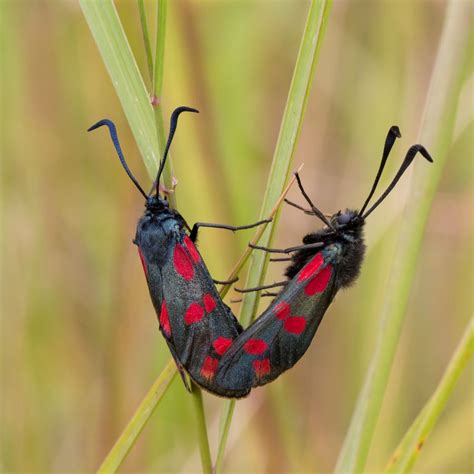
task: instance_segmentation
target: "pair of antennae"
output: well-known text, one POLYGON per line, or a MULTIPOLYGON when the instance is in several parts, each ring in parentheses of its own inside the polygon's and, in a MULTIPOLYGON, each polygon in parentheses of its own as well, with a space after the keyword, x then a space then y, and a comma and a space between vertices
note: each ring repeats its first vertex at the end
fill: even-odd
POLYGON ((385 199, 395 187, 400 179, 411 164, 418 153, 419 153, 428 161, 432 163, 433 159, 425 148, 425 147, 419 144, 416 144, 410 147, 398 171, 392 181, 384 192, 370 208, 364 213, 365 210, 374 194, 381 177, 389 155, 392 148, 395 142, 396 138, 401 138, 401 134, 399 128, 396 126, 392 126, 389 131, 386 138, 382 157, 380 165, 370 192, 367 198, 358 214, 362 219, 366 219, 385 199))
POLYGON ((108 127, 110 135, 120 161, 128 176, 147 201, 155 189, 158 196, 158 184, 165 165, 168 154, 177 126, 179 115, 183 112, 190 112, 199 113, 199 111, 193 108, 183 106, 175 109, 172 114, 170 120, 170 126, 169 133, 163 157, 160 163, 157 176, 149 193, 146 193, 133 175, 127 164, 120 145, 115 125, 110 119, 104 119, 91 126, 87 131, 92 131, 104 125, 108 127))
MULTIPOLYGON (((371 189, 358 215, 364 219, 368 217, 381 203, 394 188, 402 176, 414 160, 415 156, 419 153, 431 163, 433 160, 426 149, 420 144, 413 145, 408 151, 403 162, 391 183, 384 192, 368 211, 364 212, 375 192, 381 177, 389 155, 397 138, 401 138, 401 134, 398 126, 392 126, 389 130, 385 142, 381 162, 371 189)), ((177 126, 179 115, 183 112, 190 112, 199 113, 198 109, 182 106, 175 109, 172 114, 170 120, 170 128, 163 158, 160 162, 157 176, 149 193, 147 195, 131 172, 127 164, 120 145, 115 125, 111 120, 105 119, 101 120, 89 128, 88 131, 92 131, 104 125, 108 127, 111 138, 121 163, 127 174, 142 195, 147 199, 150 197, 155 189, 158 196, 158 184, 164 168, 169 151, 177 126)), ((298 174, 296 174, 297 182, 302 193, 315 215, 334 231, 336 230, 329 220, 312 202, 303 187, 298 174)))
MULTIPOLYGON (((371 189, 358 215, 363 219, 367 218, 382 202, 394 188, 402 176, 413 161, 418 152, 431 163, 433 160, 427 150, 422 145, 417 144, 410 147, 401 166, 390 184, 385 191, 371 207, 368 211, 364 212, 375 192, 390 153, 397 138, 401 138, 401 134, 398 126, 392 126, 389 130, 385 142, 381 162, 371 189)), ((329 227, 332 231, 336 232, 336 230, 329 220, 312 202, 306 193, 299 178, 298 174, 296 174, 297 181, 300 189, 304 197, 311 207, 314 214, 329 227)))

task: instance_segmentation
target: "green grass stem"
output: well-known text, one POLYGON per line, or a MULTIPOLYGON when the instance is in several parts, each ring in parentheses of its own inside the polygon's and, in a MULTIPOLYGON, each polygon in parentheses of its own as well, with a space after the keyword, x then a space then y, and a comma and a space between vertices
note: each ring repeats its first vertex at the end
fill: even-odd
POLYGON ((154 67, 153 64, 153 60, 151 48, 151 44, 146 13, 144 0, 137 0, 140 20, 143 38, 146 58, 149 76, 150 83, 154 84, 153 83, 154 74, 153 71, 154 67))
POLYGON ((127 456, 131 448, 142 431, 147 422, 153 414, 160 401, 164 395, 168 387, 174 379, 177 373, 175 363, 171 358, 162 372, 146 395, 128 424, 104 460, 98 470, 99 473, 111 473, 116 472, 127 456))
POLYGON ((168 4, 168 0, 157 0, 157 15, 156 22, 157 28, 155 48, 155 59, 153 67, 153 92, 155 97, 159 99, 161 96, 163 87, 164 67, 165 44, 166 34, 167 14, 168 4))
POLYGON ((209 445, 203 401, 202 396, 202 390, 192 382, 192 392, 191 396, 193 401, 196 417, 198 436, 198 441, 201 458, 202 470, 204 474, 212 474, 212 464, 209 445))
MULTIPOLYGON (((156 99, 160 96, 163 79, 165 32, 167 5, 165 1, 159 2, 157 8, 157 27, 155 65, 151 65, 151 45, 144 3, 139 0, 138 4, 148 66, 154 90, 152 102, 147 92, 143 80, 128 42, 114 4, 110 1, 98 2, 87 0, 81 0, 82 9, 113 83, 150 175, 154 179, 159 161, 158 156, 162 156, 165 141, 162 110, 156 99)), ((112 471, 121 464, 161 398, 152 396, 158 383, 163 395, 172 379, 166 376, 170 370, 170 361, 147 395, 124 432, 104 462, 112 471)), ((198 437, 203 467, 211 464, 208 441, 202 439, 207 433, 200 389, 194 388, 192 396, 197 415, 198 437)), ((169 158, 164 174, 165 187, 172 188, 171 162, 169 158)), ((175 195, 172 193, 169 200, 172 206, 176 205, 175 195)))
MULTIPOLYGON (((145 6, 143 0, 138 0, 138 6, 149 76, 151 87, 151 91, 149 94, 150 102, 153 109, 155 125, 158 142, 160 146, 159 155, 163 156, 166 139, 162 106, 161 100, 164 74, 164 62, 166 31, 167 13, 167 0, 157 0, 156 9, 156 28, 155 53, 153 58, 151 47, 151 38, 149 32, 145 6)), ((163 174, 163 180, 165 188, 169 189, 173 189, 173 166, 170 153, 163 174)), ((177 208, 177 203, 176 194, 173 192, 167 196, 172 208, 177 208)))
MULTIPOLYGON (((290 88, 271 167, 260 215, 267 216, 282 192, 290 174, 292 161, 303 121, 304 114, 320 49, 328 19, 332 1, 319 1, 313 0, 310 5, 290 88)), ((218 452, 215 465, 216 472, 220 472, 234 408, 235 401, 227 401, 224 406, 220 422, 220 430, 218 452)), ((263 281, 268 261, 264 252, 254 252, 245 287, 253 287, 261 285, 263 281)), ((259 292, 246 294, 243 301, 240 320, 245 328, 255 316, 258 307, 259 299, 259 292)), ((277 212, 274 220, 263 233, 259 243, 264 246, 270 246, 278 220, 279 213, 277 212)))
MULTIPOLYGON (((152 82, 153 86, 152 97, 151 99, 154 112, 156 130, 159 143, 165 144, 166 140, 163 115, 162 110, 162 95, 164 72, 165 50, 167 15, 167 0, 157 0, 156 19, 156 34, 155 51, 152 82)), ((173 178, 174 176, 171 155, 169 152, 168 160, 163 172, 163 181, 166 188, 172 190, 173 188, 173 178)), ((167 195, 169 202, 172 208, 177 208, 177 203, 176 194, 173 192, 167 195)), ((161 151, 161 157, 164 152, 164 147, 161 151)))
POLYGON ((432 431, 437 421, 467 364, 471 359, 474 352, 474 318, 472 318, 469 323, 461 339, 439 384, 431 397, 413 423, 399 444, 397 448, 391 457, 385 470, 386 474, 393 474, 406 473, 411 471, 427 438, 432 431))
POLYGON ((452 1, 448 5, 447 15, 429 88, 419 135, 419 142, 426 146, 434 158, 434 164, 429 166, 421 161, 416 164, 411 186, 412 195, 401 220, 398 245, 390 272, 390 279, 386 289, 385 304, 381 314, 380 326, 371 362, 362 388, 359 395, 348 432, 335 469, 337 473, 363 472, 387 385, 415 275, 424 232, 432 200, 439 183, 452 139, 458 101, 472 37, 465 3, 452 1))

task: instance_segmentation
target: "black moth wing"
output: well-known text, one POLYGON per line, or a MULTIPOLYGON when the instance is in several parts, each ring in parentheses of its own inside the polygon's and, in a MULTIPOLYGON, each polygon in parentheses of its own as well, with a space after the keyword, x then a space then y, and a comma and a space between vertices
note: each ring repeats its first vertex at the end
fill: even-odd
POLYGON ((142 218, 138 225, 136 240, 144 268, 152 301, 158 316, 161 330, 179 367, 183 367, 195 382, 206 388, 212 380, 222 353, 243 330, 231 311, 222 301, 198 250, 184 230, 182 222, 175 219, 167 219, 155 215, 142 218))
POLYGON ((240 391, 269 383, 294 365, 306 352, 327 309, 339 289, 337 275, 338 267, 337 263, 341 250, 340 244, 331 244, 313 256, 304 267, 300 270, 263 314, 238 337, 221 359, 215 379, 215 386, 221 396, 236 397, 240 391))

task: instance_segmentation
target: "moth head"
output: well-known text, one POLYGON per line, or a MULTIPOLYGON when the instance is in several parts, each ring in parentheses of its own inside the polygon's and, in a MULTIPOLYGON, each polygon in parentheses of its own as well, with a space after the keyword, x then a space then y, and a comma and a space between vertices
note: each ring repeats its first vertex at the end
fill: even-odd
POLYGON ((162 198, 158 195, 152 195, 147 197, 145 204, 146 209, 152 212, 159 212, 164 210, 169 209, 169 204, 167 200, 162 198))
POLYGON ((330 220, 333 227, 337 230, 344 230, 359 227, 364 224, 364 218, 355 210, 347 209, 344 211, 339 211, 335 214, 331 216, 330 220))

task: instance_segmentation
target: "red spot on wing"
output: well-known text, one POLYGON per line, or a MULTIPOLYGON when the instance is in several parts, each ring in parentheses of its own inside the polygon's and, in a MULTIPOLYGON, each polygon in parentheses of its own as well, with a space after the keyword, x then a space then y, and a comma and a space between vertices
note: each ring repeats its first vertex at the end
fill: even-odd
POLYGON ((169 321, 168 313, 165 300, 163 300, 160 313, 159 320, 160 325, 163 331, 167 336, 171 336, 171 329, 169 321))
POLYGON ((203 365, 200 372, 202 376, 208 379, 209 379, 213 378, 217 369, 219 360, 208 356, 204 361, 203 365))
POLYGON ((257 376, 262 377, 270 373, 270 361, 267 357, 266 359, 253 361, 253 367, 257 376))
POLYGON ((211 294, 206 294, 205 296, 204 294, 203 300, 204 306, 207 313, 211 313, 216 307, 216 302, 214 298, 213 298, 211 294))
POLYGON ((329 265, 324 268, 308 283, 304 289, 304 292, 309 296, 319 293, 323 292, 326 288, 330 280, 332 272, 332 266, 329 265))
POLYGON ((204 315, 204 311, 203 307, 196 303, 191 303, 187 310, 186 311, 184 318, 185 323, 188 325, 198 322, 202 319, 204 315))
POLYGON ((284 327, 287 332, 294 334, 300 334, 305 330, 306 324, 306 320, 304 317, 298 316, 291 316, 286 319, 284 323, 284 327))
POLYGON ((191 260, 182 246, 178 242, 175 246, 173 256, 173 261, 175 269, 185 280, 190 280, 193 278, 194 272, 193 266, 191 260))
POLYGON ((268 346, 266 342, 264 340, 260 339, 249 339, 244 345, 243 347, 245 351, 249 354, 254 355, 259 355, 263 353, 267 348, 268 346))
POLYGON ((184 243, 190 254, 194 262, 196 263, 200 261, 200 255, 191 239, 186 235, 184 238, 184 243))
POLYGON ((306 280, 315 274, 323 263, 324 259, 321 253, 318 253, 309 263, 305 265, 301 271, 298 276, 298 282, 306 280))
POLYGON ((148 273, 146 263, 142 252, 140 248, 141 247, 138 247, 138 251, 139 255, 142 265, 145 275, 146 277, 148 273))
POLYGON ((231 345, 232 343, 232 339, 227 338, 223 337, 218 337, 212 344, 214 349, 217 354, 222 356, 228 349, 231 345))
POLYGON ((287 302, 283 301, 282 301, 275 306, 274 310, 277 318, 281 320, 285 320, 290 314, 291 309, 289 304, 287 302))

